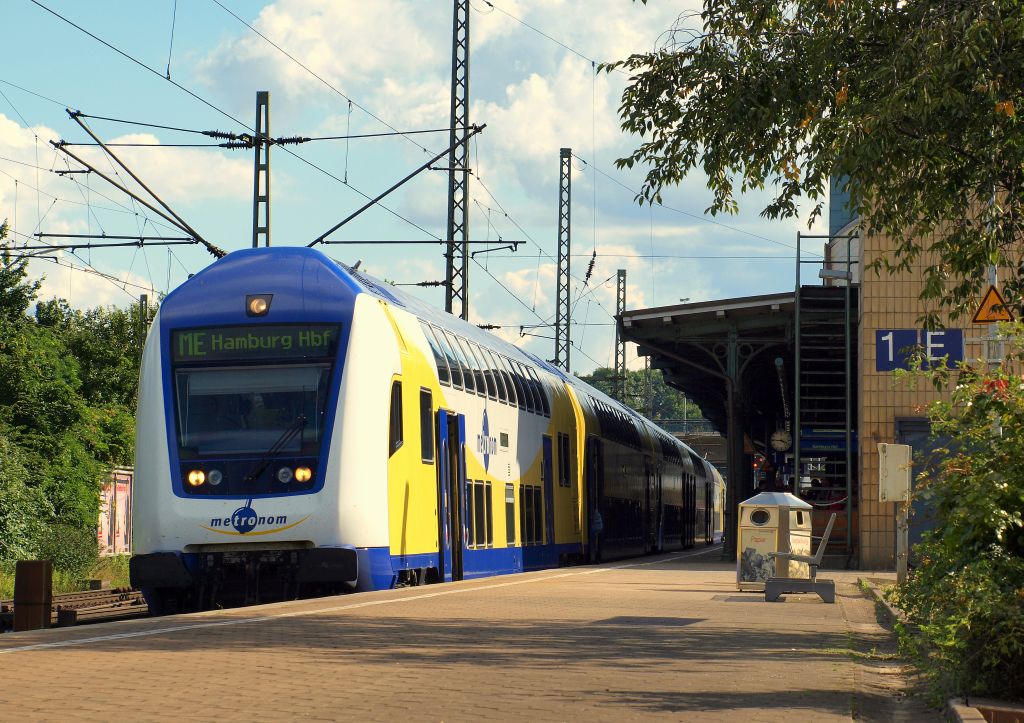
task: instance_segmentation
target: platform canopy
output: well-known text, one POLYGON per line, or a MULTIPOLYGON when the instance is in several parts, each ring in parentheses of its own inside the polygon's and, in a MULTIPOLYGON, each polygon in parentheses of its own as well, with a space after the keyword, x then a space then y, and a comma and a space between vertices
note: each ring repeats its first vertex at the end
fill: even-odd
POLYGON ((793 353, 792 349, 795 294, 790 292, 626 311, 617 319, 623 339, 637 344, 640 356, 650 356, 652 368, 661 369, 668 385, 681 391, 700 406, 706 418, 724 435, 728 432, 728 399, 730 383, 734 385, 735 400, 742 419, 737 420, 745 433, 756 429, 758 439, 792 412, 793 353))

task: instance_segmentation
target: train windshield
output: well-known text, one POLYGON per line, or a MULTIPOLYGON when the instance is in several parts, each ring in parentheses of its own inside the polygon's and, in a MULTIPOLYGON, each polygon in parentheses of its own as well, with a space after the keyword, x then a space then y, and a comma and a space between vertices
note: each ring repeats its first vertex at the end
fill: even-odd
POLYGON ((322 432, 330 372, 328 364, 305 365, 271 366, 176 370, 175 377, 177 395, 179 454, 183 459, 228 454, 262 454, 277 443, 280 452, 305 455, 318 453, 322 432), (305 419, 300 432, 289 434, 301 417, 305 419))

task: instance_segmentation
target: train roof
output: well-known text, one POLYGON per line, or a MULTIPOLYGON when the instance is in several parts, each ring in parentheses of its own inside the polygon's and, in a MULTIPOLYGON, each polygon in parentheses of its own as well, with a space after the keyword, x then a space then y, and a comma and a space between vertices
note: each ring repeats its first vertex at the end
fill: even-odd
POLYGON ((295 273, 302 273, 302 290, 327 297, 336 295, 338 284, 357 293, 365 293, 390 303, 425 321, 455 332, 471 340, 538 368, 569 385, 581 396, 600 402, 623 414, 652 437, 661 437, 700 459, 689 447, 630 407, 624 405, 573 375, 495 335, 491 334, 468 322, 433 306, 407 292, 330 257, 318 249, 306 247, 279 246, 237 250, 211 264, 168 295, 165 304, 174 305, 177 297, 187 293, 186 288, 194 284, 203 284, 207 277, 220 278, 236 269, 244 278, 240 283, 253 290, 263 282, 282 286, 295 285, 295 273), (269 256, 274 262, 263 266, 258 261, 269 256), (334 272, 325 276, 318 271, 324 267, 334 272))

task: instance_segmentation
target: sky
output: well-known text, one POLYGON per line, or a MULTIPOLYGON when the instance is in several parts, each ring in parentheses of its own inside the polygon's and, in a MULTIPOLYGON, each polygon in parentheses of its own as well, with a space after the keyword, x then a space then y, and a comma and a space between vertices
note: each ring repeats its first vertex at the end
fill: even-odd
MULTIPOLYGON (((59 174, 82 167, 52 147, 50 141, 92 142, 65 109, 78 110, 103 142, 135 144, 111 149, 204 238, 229 251, 252 246, 253 151, 218 148, 201 130, 247 133, 255 126, 256 92, 269 91, 271 136, 370 136, 275 147, 271 153, 271 244, 305 245, 448 146, 453 4, 436 0, 146 0, 4 0, 4 63, 0 68, 0 220, 8 220, 14 245, 42 243, 36 233, 180 237, 181 233, 94 174, 59 174)), ((645 169, 619 170, 614 165, 641 141, 621 131, 617 110, 628 75, 595 72, 595 64, 655 49, 679 16, 699 3, 658 0, 645 5, 627 0, 472 0, 470 18, 470 122, 488 126, 470 143, 469 234, 477 253, 469 264, 470 321, 501 326, 494 332, 548 360, 554 352, 560 148, 571 148, 571 367, 577 374, 613 364, 617 269, 627 271, 626 309, 789 291, 793 288, 796 233, 824 233, 799 218, 773 223, 760 218, 768 193, 743 195, 738 216, 705 216, 713 196, 697 171, 653 207, 635 203, 645 169), (498 247, 512 240, 523 242, 515 252, 498 247)), ((445 279, 444 246, 435 242, 446 234, 447 175, 442 171, 426 171, 331 235, 331 239, 368 243, 320 246, 332 257, 399 285, 445 279), (374 241, 416 241, 406 245, 373 245, 374 241)), ((32 275, 43 278, 41 298, 62 297, 78 308, 129 304, 141 294, 163 295, 215 260, 202 246, 176 245, 65 251, 29 264, 32 275)), ((68 146, 110 176, 135 184, 94 146, 68 146)), ((444 289, 408 286, 404 288, 443 308, 444 289)), ((628 368, 644 366, 630 344, 628 368)), ((43 237, 45 243, 68 243, 67 238, 43 237)))

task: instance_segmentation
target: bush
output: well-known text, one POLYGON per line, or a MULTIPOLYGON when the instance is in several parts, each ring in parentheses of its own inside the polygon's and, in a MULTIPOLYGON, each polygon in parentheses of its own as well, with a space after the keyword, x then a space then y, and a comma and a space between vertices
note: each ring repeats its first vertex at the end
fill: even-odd
MULTIPOLYGON (((926 471, 920 475, 916 495, 924 498, 935 514, 936 526, 914 550, 920 563, 906 583, 895 591, 891 598, 920 632, 919 658, 937 702, 954 695, 986 695, 1004 698, 1024 698, 1024 556, 1024 428, 1024 377, 1013 371, 1024 355, 1017 349, 1000 368, 959 368, 949 400, 934 403, 928 408, 934 435, 951 443, 936 450, 935 459, 926 460, 926 471)), ((939 386, 948 385, 954 377, 944 369, 927 372, 939 386)), ((1018 325, 1006 331, 1009 338, 1024 338, 1024 327, 1018 325)))
POLYGON ((24 456, 18 448, 8 440, 0 426, 0 562, 11 562, 32 557, 36 552, 46 524, 52 516, 52 509, 41 490, 27 485, 25 481, 30 478, 24 456))
POLYGON ((1024 698, 1024 592, 1024 560, 994 545, 973 560, 965 561, 960 554, 949 555, 934 539, 917 547, 923 562, 906 583, 894 592, 893 600, 918 628, 924 645, 916 646, 918 658, 930 683, 933 702, 940 703, 954 695, 984 695, 1002 698, 1024 698))
POLYGON ((40 545, 38 558, 52 561, 55 571, 65 573, 76 578, 88 577, 98 560, 98 547, 95 529, 85 529, 63 524, 55 524, 50 527, 40 545))

